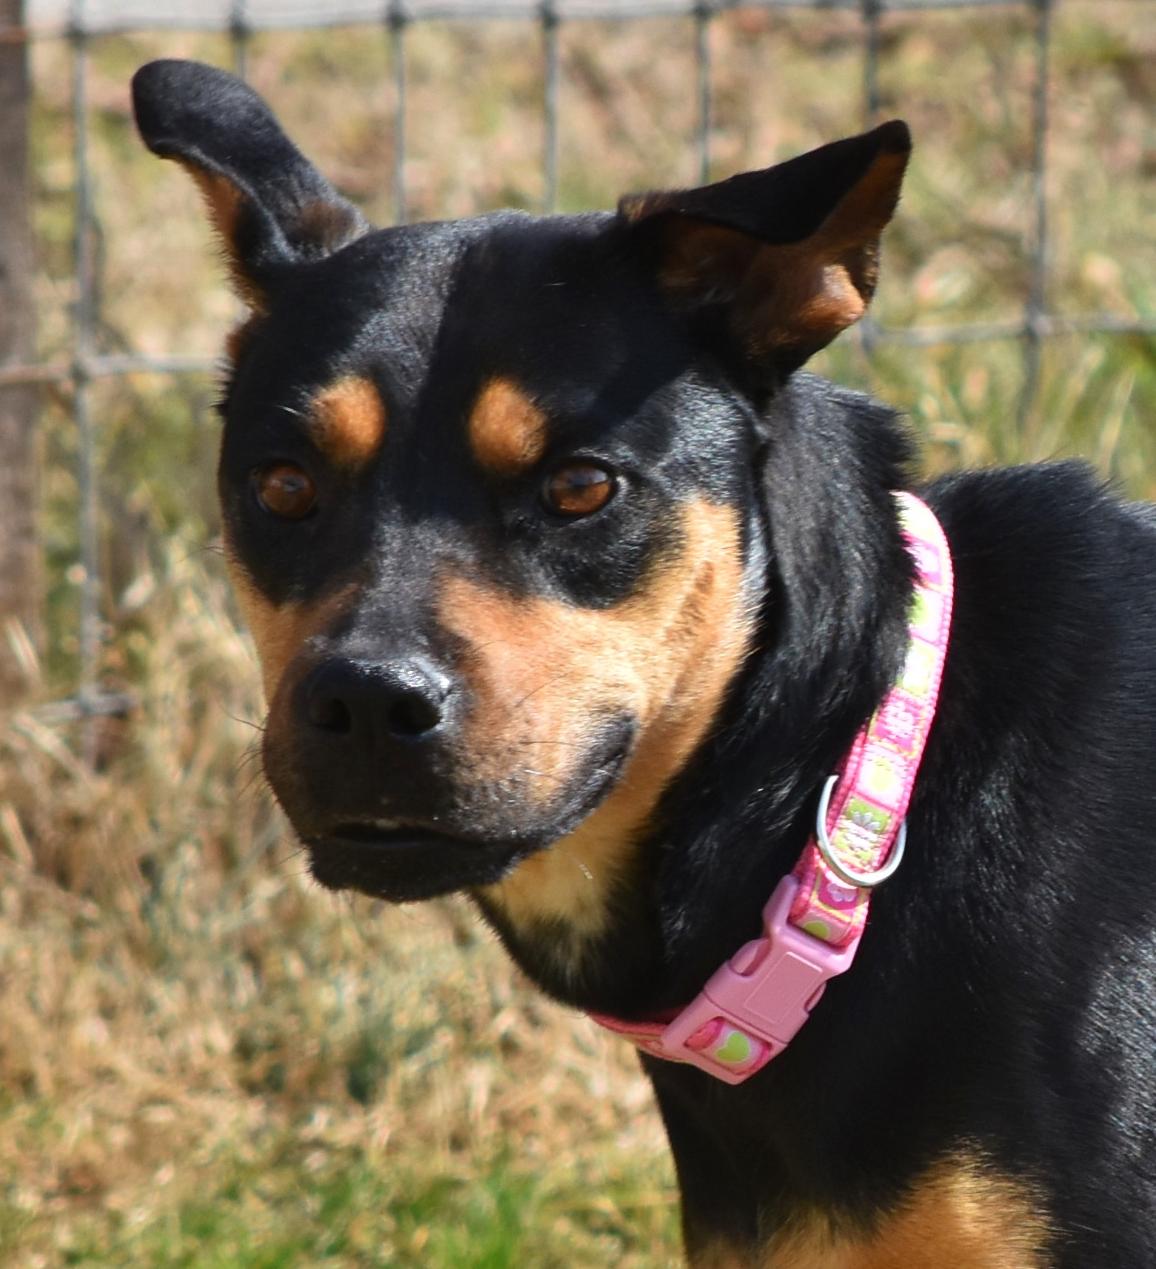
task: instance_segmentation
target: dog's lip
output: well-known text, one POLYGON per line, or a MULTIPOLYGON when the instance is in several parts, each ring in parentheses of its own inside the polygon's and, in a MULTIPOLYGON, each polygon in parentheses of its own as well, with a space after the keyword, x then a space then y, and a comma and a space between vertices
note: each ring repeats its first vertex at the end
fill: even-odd
POLYGON ((355 890, 370 896, 396 902, 421 900, 499 879, 508 870, 514 852, 422 827, 410 826, 383 830, 373 825, 342 824, 342 832, 304 839, 309 850, 312 875, 324 887, 334 890, 355 890))
POLYGON ((308 840, 344 843, 362 846, 374 846, 386 849, 394 845, 416 844, 426 840, 474 845, 481 843, 462 835, 442 831, 429 825, 395 820, 372 819, 365 821, 350 821, 337 824, 323 834, 316 836, 308 840))
POLYGON ((545 847, 569 833, 600 804, 617 778, 628 756, 630 745, 622 744, 597 765, 573 799, 571 805, 548 833, 513 833, 503 836, 478 835, 451 830, 432 822, 386 817, 377 817, 339 822, 318 833, 306 835, 303 839, 310 848, 331 844, 380 849, 384 852, 423 844, 496 850, 545 847))
POLYGON ((496 883, 509 873, 518 862, 569 834, 600 805, 617 780, 632 748, 628 738, 597 764, 563 815, 545 829, 499 835, 470 835, 428 823, 380 817, 339 821, 320 832, 301 835, 309 851, 313 876, 326 888, 357 890, 374 897, 403 902, 496 883))

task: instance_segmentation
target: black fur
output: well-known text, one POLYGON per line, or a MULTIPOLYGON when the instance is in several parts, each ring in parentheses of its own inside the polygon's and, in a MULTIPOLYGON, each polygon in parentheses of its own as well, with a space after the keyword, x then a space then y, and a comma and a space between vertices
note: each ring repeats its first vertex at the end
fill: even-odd
MULTIPOLYGON (((572 939, 562 926, 517 924, 481 900, 515 958, 550 993, 581 1008, 640 1017, 684 1004, 758 926, 762 904, 804 846, 820 787, 895 676, 902 659, 912 568, 900 540, 891 491, 912 487, 908 436, 888 409, 794 369, 795 348, 761 353, 736 337, 737 282, 670 299, 660 278, 671 218, 720 224, 767 244, 764 178, 627 204, 629 214, 535 219, 515 214, 365 234, 329 254, 292 247, 287 225, 302 197, 337 200, 252 97, 219 73, 167 62, 137 81, 141 128, 153 148, 232 177, 250 204, 239 250, 268 300, 227 388, 220 486, 235 552, 270 603, 302 602, 350 584, 360 599, 318 645, 387 666, 418 654, 451 678, 457 650, 431 618, 433 580, 444 567, 470 571, 514 598, 545 596, 588 612, 612 610, 681 551, 672 513, 692 497, 735 508, 742 520, 744 572, 760 598, 757 631, 707 738, 667 790, 617 892, 605 934, 583 945, 577 968, 557 955, 572 939), (483 481, 465 443, 462 420, 481 384, 494 374, 515 377, 551 418, 549 453, 527 478, 483 481), (328 469, 294 411, 340 373, 369 377, 389 406, 388 460, 353 474, 328 469), (625 492, 596 517, 559 526, 537 501, 542 470, 575 453, 623 472, 625 492), (250 473, 273 460, 298 463, 316 475, 322 511, 301 523, 272 521, 253 500, 250 473)), ((646 1059, 675 1153, 691 1250, 720 1240, 751 1255, 800 1213, 825 1212, 835 1230, 865 1236, 931 1165, 964 1147, 1041 1197, 1052 1235, 1039 1263, 1063 1269, 1146 1269, 1156 1258, 1156 511, 1124 504, 1078 463, 958 475, 921 489, 949 535, 957 578, 955 618, 940 707, 910 811, 909 859, 877 895, 859 954, 784 1055, 746 1085, 731 1089, 694 1070, 646 1059)), ((325 882, 404 899, 494 881, 588 813, 582 789, 537 822, 449 790, 448 758, 398 757, 396 778, 359 773, 355 752, 313 741, 273 753, 269 771, 325 882), (356 841, 331 826, 366 815, 384 797, 427 827, 404 841, 356 841)), ((792 171, 779 237, 807 238, 887 146, 907 145, 894 126, 792 171)), ((595 727, 589 771, 631 740, 629 718, 595 727)))
MULTIPOLYGON (((1040 1188, 1058 1233, 1046 1263, 1081 1268, 1156 1264, 1155 885, 1149 867, 1156 802, 1149 773, 1156 748, 1156 541, 1152 516, 1117 501, 1079 464, 954 476, 924 491, 951 540, 957 575, 956 613, 941 705, 910 813, 910 856, 898 875, 879 891, 859 957, 849 974, 833 981, 812 1018, 768 1076, 732 1091, 695 1072, 648 1060, 673 1139, 691 1226, 711 1231, 723 1223, 754 1245, 766 1227, 812 1206, 867 1225, 951 1142, 973 1142, 1003 1170, 1040 1188), (720 1181, 723 1157, 734 1165, 720 1181)), ((813 797, 794 831, 770 833, 775 859, 760 879, 763 885, 784 872, 802 845, 813 797)), ((741 784, 707 826, 689 825, 687 855, 701 859, 705 834, 722 836, 741 804, 741 784)), ((756 872, 759 832, 774 822, 774 797, 735 833, 756 872)), ((780 741, 806 734, 812 715, 805 698, 767 727, 780 741)), ((738 709, 750 748, 758 747, 757 700, 774 692, 774 673, 738 709)), ((718 929, 722 895, 708 906, 676 913, 679 930, 718 929)), ((832 666, 832 682, 856 682, 877 655, 832 666)), ((861 702, 841 722, 852 729, 863 718, 861 702)), ((813 791, 824 769, 822 760, 808 773, 813 791)))

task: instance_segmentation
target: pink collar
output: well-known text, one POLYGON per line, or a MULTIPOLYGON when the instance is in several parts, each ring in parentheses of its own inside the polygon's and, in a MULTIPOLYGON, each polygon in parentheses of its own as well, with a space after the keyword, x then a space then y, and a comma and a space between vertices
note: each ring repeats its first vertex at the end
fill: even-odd
POLYGON ((826 781, 814 831, 792 873, 780 882, 763 910, 764 935, 744 946, 712 976, 699 995, 670 1021, 629 1022, 594 1013, 591 1018, 655 1056, 696 1066, 728 1084, 742 1083, 781 1052, 808 1018, 829 979, 850 968, 865 927, 872 888, 890 876, 902 861, 906 835, 905 817, 936 707, 949 638, 953 590, 950 550, 941 527, 931 510, 911 493, 896 493, 906 544, 916 563, 917 576, 909 621, 909 645, 903 673, 854 742, 840 772, 826 781))

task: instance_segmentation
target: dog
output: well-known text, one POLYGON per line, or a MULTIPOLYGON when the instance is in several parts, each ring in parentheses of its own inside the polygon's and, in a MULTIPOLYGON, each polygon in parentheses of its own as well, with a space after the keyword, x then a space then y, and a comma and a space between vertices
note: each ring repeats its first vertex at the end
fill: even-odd
POLYGON ((259 652, 268 703, 264 769, 322 884, 401 902, 466 891, 524 971, 548 993, 636 1039, 674 1151, 690 1264, 788 1269, 1149 1269, 1156 1251, 1156 510, 1122 502, 1077 462, 958 474, 916 490, 911 441, 891 409, 805 372, 804 362, 863 314, 875 288, 880 237, 896 207, 911 140, 900 121, 704 188, 628 196, 614 213, 536 217, 518 212, 376 230, 300 155, 257 94, 222 70, 163 60, 136 73, 133 99, 142 140, 198 184, 248 316, 228 338, 219 481, 229 568, 259 652), (874 764, 888 771, 903 728, 918 741, 886 812, 855 810, 874 764), (779 1022, 744 1021, 723 1002, 772 963, 779 1022), (899 699, 917 655, 926 653, 920 700, 899 699))

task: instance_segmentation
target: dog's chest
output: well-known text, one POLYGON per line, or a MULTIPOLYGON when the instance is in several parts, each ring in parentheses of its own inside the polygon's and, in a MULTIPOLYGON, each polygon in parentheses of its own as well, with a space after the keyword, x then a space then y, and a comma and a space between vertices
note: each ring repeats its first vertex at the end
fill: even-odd
POLYGON ((1048 1232, 1038 1201, 1027 1186, 997 1174, 968 1156, 960 1156, 927 1172, 892 1211, 882 1214, 872 1227, 857 1233, 839 1232, 825 1214, 812 1213, 789 1222, 757 1253, 716 1242, 691 1258, 692 1269, 958 1269, 1045 1269, 1048 1232))

